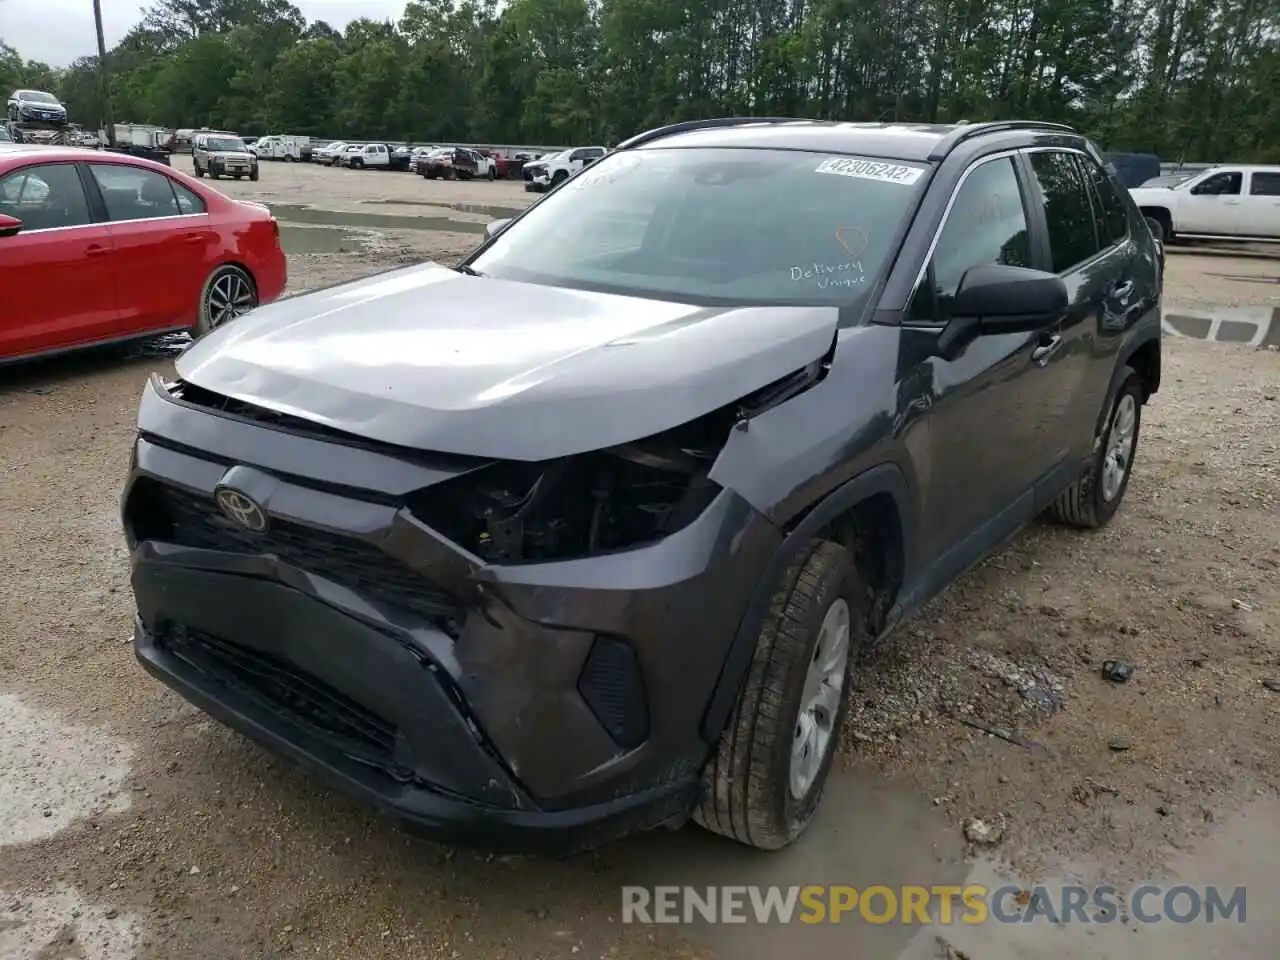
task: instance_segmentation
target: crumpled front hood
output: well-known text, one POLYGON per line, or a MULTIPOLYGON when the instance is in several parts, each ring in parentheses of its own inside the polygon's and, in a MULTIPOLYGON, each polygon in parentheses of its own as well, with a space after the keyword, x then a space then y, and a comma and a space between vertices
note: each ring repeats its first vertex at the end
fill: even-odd
POLYGON ((639 439, 685 423, 776 381, 826 353, 836 332, 837 310, 828 307, 742 308, 703 307, 466 276, 431 264, 401 269, 264 306, 199 339, 177 361, 178 375, 199 387, 374 440, 438 452, 530 461, 569 455, 639 439))

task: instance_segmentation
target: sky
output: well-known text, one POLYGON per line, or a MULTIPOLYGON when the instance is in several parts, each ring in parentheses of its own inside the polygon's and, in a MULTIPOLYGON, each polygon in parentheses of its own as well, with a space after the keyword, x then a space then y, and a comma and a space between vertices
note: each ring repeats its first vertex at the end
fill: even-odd
MULTIPOLYGON (((56 67, 65 67, 78 57, 96 54, 96 40, 91 0, 0 0, 0 39, 13 48, 25 59, 44 62, 56 67)), ((349 22, 360 17, 398 19, 405 5, 404 0, 292 0, 309 21, 324 20, 340 31, 349 22)), ((120 41, 130 28, 142 19, 142 0, 101 0, 105 38, 108 49, 120 41)))

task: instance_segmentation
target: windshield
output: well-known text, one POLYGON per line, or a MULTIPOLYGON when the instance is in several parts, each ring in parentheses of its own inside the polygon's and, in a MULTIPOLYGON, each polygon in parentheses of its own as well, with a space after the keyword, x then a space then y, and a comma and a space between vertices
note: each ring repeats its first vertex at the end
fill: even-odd
POLYGON ((497 278, 673 300, 741 305, 845 305, 862 296, 885 261, 901 224, 907 215, 926 167, 920 164, 784 150, 744 149, 650 149, 610 154, 570 179, 503 232, 469 265, 479 273, 497 278))
POLYGON ((51 104, 58 104, 59 101, 52 95, 41 91, 22 91, 18 93, 19 99, 40 103, 51 104))
POLYGON ((207 141, 207 149, 216 152, 245 152, 247 148, 244 142, 239 137, 210 137, 207 141))
POLYGON ((13 142, 6 126, 0 126, 0 142, 13 142))

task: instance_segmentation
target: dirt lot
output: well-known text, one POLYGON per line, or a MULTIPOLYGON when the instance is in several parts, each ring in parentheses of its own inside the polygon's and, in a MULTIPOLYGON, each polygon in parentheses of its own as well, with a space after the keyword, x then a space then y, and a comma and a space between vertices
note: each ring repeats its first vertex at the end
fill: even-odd
MULTIPOLYGON (((163 356, 93 356, 6 372, 0 390, 0 584, 0 957, 124 960, 136 957, 533 958, 779 957, 798 952, 798 934, 622 926, 618 921, 621 883, 942 882, 965 871, 961 821, 982 816, 1004 829, 995 852, 1028 878, 1089 864, 1115 881, 1144 875, 1261 796, 1276 797, 1279 695, 1262 684, 1280 677, 1280 353, 1170 338, 1166 343, 1164 388, 1146 412, 1138 462, 1125 507, 1108 530, 1088 536, 1037 525, 965 578, 868 659, 820 828, 792 851, 763 858, 689 830, 637 839, 567 864, 484 858, 412 839, 207 719, 140 672, 128 644, 132 613, 116 499, 128 462, 137 395, 147 373, 172 369, 163 356), (1135 665, 1127 684, 1102 679, 1104 660, 1135 665)), ((485 219, 526 202, 518 184, 437 184, 414 176, 267 164, 261 183, 226 183, 226 192, 272 204, 289 227, 292 293, 425 258, 449 260, 466 251, 485 219)), ((1272 305, 1275 286, 1207 274, 1277 276, 1276 263, 1171 257, 1169 287, 1211 303, 1272 305)), ((843 929, 843 956, 896 957, 910 931, 843 929)))

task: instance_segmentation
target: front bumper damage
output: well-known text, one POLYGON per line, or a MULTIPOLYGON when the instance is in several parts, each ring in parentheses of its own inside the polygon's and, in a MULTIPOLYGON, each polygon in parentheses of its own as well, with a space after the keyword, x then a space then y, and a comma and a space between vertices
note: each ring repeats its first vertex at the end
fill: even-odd
POLYGON ((479 468, 463 458, 435 458, 209 409, 174 397, 155 379, 142 397, 134 462, 122 502, 138 610, 135 653, 148 671, 212 715, 381 810, 442 839, 499 849, 556 853, 594 847, 631 832, 683 820, 696 799, 700 770, 709 750, 700 725, 763 562, 781 542, 778 530, 731 490, 722 489, 689 525, 654 543, 586 558, 506 565, 485 563, 421 520, 412 495, 479 468), (216 508, 214 491, 229 484, 266 508, 271 526, 260 534, 238 528, 216 508))

